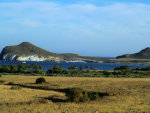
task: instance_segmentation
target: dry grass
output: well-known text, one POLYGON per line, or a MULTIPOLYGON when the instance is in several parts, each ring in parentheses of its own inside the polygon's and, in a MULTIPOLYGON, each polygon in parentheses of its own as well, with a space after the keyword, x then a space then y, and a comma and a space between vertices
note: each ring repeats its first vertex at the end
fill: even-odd
POLYGON ((23 88, 20 90, 11 90, 10 88, 11 86, 4 85, 0 85, 0 113, 56 113, 63 113, 61 112, 70 113, 95 113, 96 111, 100 113, 136 113, 145 113, 143 112, 149 113, 150 111, 150 79, 146 78, 100 78, 70 77, 44 77, 48 83, 40 85, 34 84, 33 84, 38 77, 39 76, 14 76, 10 75, 12 76, 3 76, 0 80, 4 80, 8 82, 14 82, 20 84, 22 84, 28 86, 37 86, 35 87, 43 86, 47 87, 50 89, 62 89, 72 87, 80 87, 85 89, 86 90, 90 90, 100 92, 106 92, 110 94, 110 96, 106 96, 95 101, 83 103, 77 103, 79 104, 73 103, 60 101, 58 100, 62 100, 66 99, 65 94, 57 91, 58 92, 51 90, 43 90, 27 88, 23 88), (44 100, 43 100, 39 102, 39 100, 44 98, 44 100))

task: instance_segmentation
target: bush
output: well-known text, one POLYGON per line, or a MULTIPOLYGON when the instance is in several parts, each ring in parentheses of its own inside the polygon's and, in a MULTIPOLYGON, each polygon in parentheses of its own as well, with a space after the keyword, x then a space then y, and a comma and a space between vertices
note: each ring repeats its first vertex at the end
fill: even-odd
POLYGON ((6 82, 4 80, 0 80, 0 84, 4 84, 6 82))
POLYGON ((80 101, 83 96, 83 89, 79 88, 73 88, 69 90, 67 94, 68 97, 70 101, 75 102, 80 102, 80 101))
POLYGON ((53 72, 52 68, 51 70, 50 68, 47 72, 47 74, 52 74, 53 72))
POLYGON ((70 74, 70 71, 68 70, 63 70, 62 73, 65 74, 70 74))
POLYGON ((73 102, 84 102, 92 100, 95 100, 99 98, 99 94, 97 92, 89 91, 83 91, 83 89, 79 88, 71 88, 73 89, 69 89, 68 93, 65 95, 68 96, 69 100, 73 102))
POLYGON ((103 75, 104 73, 105 77, 109 77, 110 74, 111 76, 111 72, 107 71, 103 71, 103 75))
POLYGON ((23 88, 20 86, 12 86, 11 89, 14 90, 19 90, 23 88))
POLYGON ((96 92, 90 91, 88 92, 87 93, 87 94, 90 99, 91 100, 95 100, 99 98, 99 94, 96 92))
POLYGON ((130 70, 130 67, 128 66, 117 66, 119 67, 115 67, 114 70, 130 70))
POLYGON ((90 99, 87 92, 84 92, 82 97, 80 99, 81 103, 82 102, 90 101, 90 99))
POLYGON ((15 82, 9 82, 8 85, 15 85, 15 82))
POLYGON ((58 65, 55 65, 53 68, 53 73, 60 74, 62 71, 62 67, 58 65))
POLYGON ((39 84, 46 83, 46 81, 43 77, 39 77, 41 78, 36 79, 36 84, 39 84))
POLYGON ((1 73, 0 76, 1 77, 2 77, 1 73))

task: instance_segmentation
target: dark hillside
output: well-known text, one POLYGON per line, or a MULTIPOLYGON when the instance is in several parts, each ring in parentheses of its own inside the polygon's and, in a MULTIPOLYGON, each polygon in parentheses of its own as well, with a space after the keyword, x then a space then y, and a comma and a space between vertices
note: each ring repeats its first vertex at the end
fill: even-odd
POLYGON ((150 47, 146 48, 137 53, 133 54, 127 54, 120 56, 116 57, 119 58, 130 58, 143 59, 150 59, 150 47))

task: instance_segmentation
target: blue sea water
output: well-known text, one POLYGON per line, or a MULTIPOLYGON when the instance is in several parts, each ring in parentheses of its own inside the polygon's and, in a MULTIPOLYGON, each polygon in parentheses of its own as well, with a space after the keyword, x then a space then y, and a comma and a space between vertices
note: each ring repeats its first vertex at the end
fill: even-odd
POLYGON ((25 62, 15 61, 8 61, 0 60, 0 65, 13 65, 22 64, 22 63, 27 65, 30 64, 35 64, 42 65, 43 67, 43 71, 47 71, 48 69, 52 69, 54 65, 58 65, 63 67, 63 69, 69 69, 67 68, 71 65, 76 65, 78 67, 88 65, 90 69, 91 65, 92 67, 93 65, 94 69, 99 70, 113 70, 115 67, 120 66, 128 65, 131 69, 137 68, 148 67, 144 65, 141 65, 129 64, 125 64, 109 63, 97 63, 89 62, 91 63, 77 62, 67 62, 69 63, 65 62, 50 62, 44 61, 40 62, 42 61, 38 62, 33 62, 29 61, 25 62))

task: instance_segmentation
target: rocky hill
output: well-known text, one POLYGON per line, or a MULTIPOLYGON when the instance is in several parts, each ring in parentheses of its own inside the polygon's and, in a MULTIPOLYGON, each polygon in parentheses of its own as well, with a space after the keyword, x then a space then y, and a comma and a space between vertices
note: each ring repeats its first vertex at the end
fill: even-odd
POLYGON ((117 59, 122 58, 127 58, 140 59, 150 59, 150 47, 149 47, 147 48, 146 48, 137 53, 131 54, 127 54, 120 56, 117 57, 117 59))
POLYGON ((105 61, 105 59, 92 57, 80 56, 76 54, 69 53, 59 54, 47 51, 28 42, 24 42, 18 45, 12 46, 6 46, 2 51, 0 55, 0 60, 8 60, 25 61, 54 61, 58 62, 65 61, 79 61, 94 62, 98 62, 105 61))

